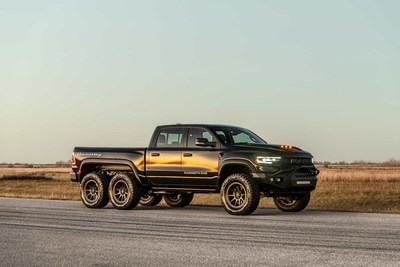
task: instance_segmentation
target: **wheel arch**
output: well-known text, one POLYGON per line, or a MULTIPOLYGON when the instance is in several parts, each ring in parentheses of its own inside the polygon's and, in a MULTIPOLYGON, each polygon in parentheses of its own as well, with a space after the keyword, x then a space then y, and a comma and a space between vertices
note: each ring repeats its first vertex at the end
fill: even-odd
POLYGON ((243 173, 251 175, 252 172, 256 172, 256 170, 254 166, 249 162, 244 160, 231 160, 224 162, 220 169, 219 175, 218 186, 219 191, 225 179, 229 176, 236 173, 243 173))

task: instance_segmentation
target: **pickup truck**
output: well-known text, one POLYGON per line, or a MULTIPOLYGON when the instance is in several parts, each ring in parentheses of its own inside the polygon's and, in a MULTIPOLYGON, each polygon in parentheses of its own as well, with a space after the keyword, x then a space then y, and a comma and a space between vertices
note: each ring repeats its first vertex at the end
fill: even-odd
POLYGON ((279 209, 286 212, 297 212, 302 210, 309 204, 310 194, 316 187, 318 171, 313 163, 313 155, 294 146, 270 144, 249 130, 239 127, 223 125, 189 124, 157 126, 147 148, 105 148, 75 147, 72 156, 72 170, 70 180, 80 183, 82 204, 90 208, 103 208, 110 201, 116 209, 132 209, 138 205, 149 206, 157 205, 163 199, 170 207, 184 207, 191 203, 194 193, 220 193, 222 205, 230 215, 249 215, 257 209, 261 197, 273 197, 274 202, 279 209))

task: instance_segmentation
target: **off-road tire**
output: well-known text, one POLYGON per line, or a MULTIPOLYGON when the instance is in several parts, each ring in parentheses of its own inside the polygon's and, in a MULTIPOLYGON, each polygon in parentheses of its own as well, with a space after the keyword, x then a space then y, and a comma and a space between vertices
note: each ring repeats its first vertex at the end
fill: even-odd
POLYGON ((190 204, 193 198, 194 194, 192 193, 171 193, 173 194, 168 194, 164 195, 164 200, 169 206, 174 207, 184 207, 190 204))
POLYGON ((116 173, 111 180, 109 186, 109 197, 112 204, 116 209, 125 210, 132 209, 137 206, 139 202, 141 197, 140 186, 136 179, 132 175, 125 173, 116 173))
POLYGON ((237 173, 229 176, 225 179, 221 187, 221 200, 224 208, 229 214, 236 215, 248 215, 254 212, 257 208, 259 204, 260 198, 260 192, 259 187, 255 181, 249 175, 245 174, 237 173))
POLYGON ((310 192, 300 194, 286 197, 274 197, 274 202, 277 207, 282 211, 287 212, 297 212, 301 211, 306 208, 310 200, 310 192))
POLYGON ((143 206, 155 206, 161 202, 163 196, 161 195, 147 195, 142 193, 142 195, 139 203, 143 206))
POLYGON ((109 200, 108 189, 109 183, 109 179, 104 175, 100 173, 90 173, 85 175, 81 182, 80 186, 81 194, 81 199, 84 205, 89 208, 103 208, 108 204, 109 200))

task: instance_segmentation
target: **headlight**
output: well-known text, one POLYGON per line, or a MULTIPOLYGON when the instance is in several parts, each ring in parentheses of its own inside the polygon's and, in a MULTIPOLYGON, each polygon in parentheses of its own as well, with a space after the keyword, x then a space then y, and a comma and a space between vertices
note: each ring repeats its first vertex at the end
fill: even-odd
POLYGON ((256 163, 263 164, 272 164, 280 161, 281 159, 281 157, 263 157, 259 156, 261 157, 257 157, 256 161, 258 162, 256 163))

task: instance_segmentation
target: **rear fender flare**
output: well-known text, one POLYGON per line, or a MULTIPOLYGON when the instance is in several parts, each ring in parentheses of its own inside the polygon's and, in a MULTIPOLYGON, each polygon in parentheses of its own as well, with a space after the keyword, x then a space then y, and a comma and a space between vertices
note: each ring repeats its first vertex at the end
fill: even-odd
MULTIPOLYGON (((85 159, 80 166, 79 170, 84 169, 85 165, 105 165, 109 164, 116 165, 123 165, 127 166, 131 169, 134 174, 135 178, 143 185, 143 184, 147 184, 147 180, 145 177, 141 177, 136 167, 133 163, 128 160, 106 159, 85 159)), ((79 181, 81 181, 83 177, 79 177, 79 181)))

